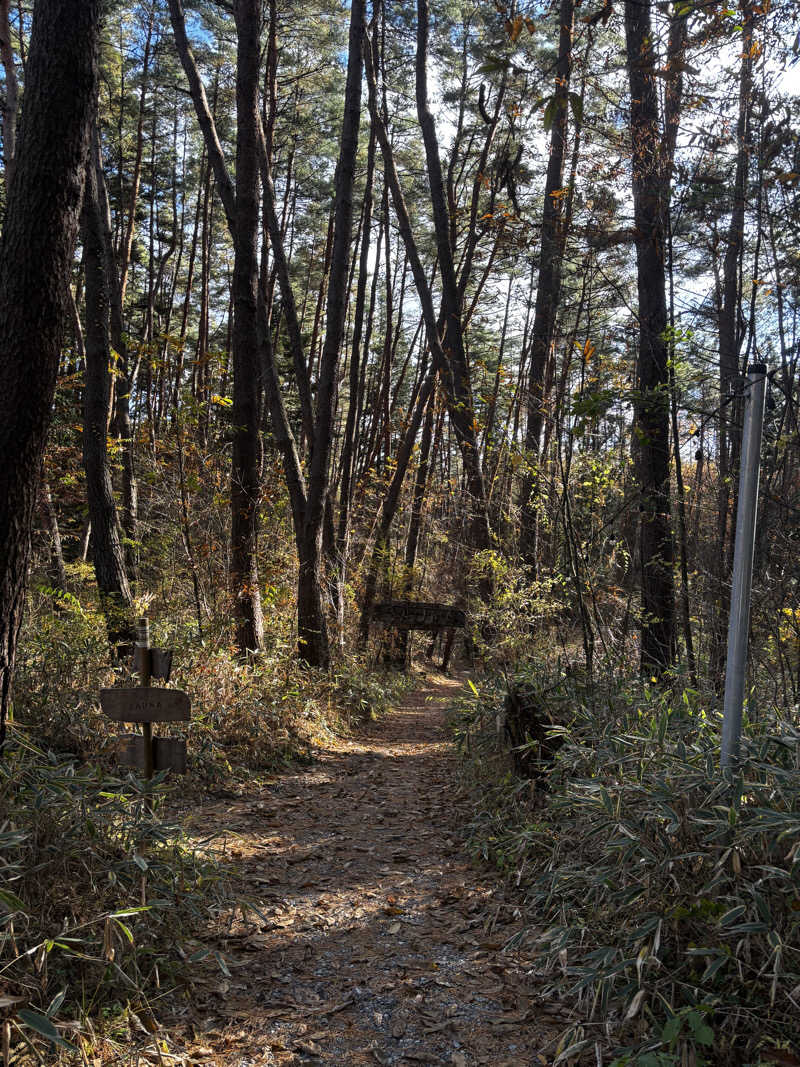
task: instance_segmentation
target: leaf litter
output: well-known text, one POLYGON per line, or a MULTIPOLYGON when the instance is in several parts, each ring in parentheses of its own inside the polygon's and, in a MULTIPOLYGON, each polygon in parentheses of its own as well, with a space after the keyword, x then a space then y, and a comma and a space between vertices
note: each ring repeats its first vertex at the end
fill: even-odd
POLYGON ((461 680, 439 677, 426 682, 357 738, 329 740, 314 752, 314 764, 237 797, 203 801, 184 816, 188 827, 206 832, 212 825, 225 832, 223 854, 249 907, 221 919, 202 946, 209 951, 182 997, 173 996, 168 1012, 162 1008, 160 1049, 171 1049, 167 1063, 211 1062, 221 1067, 270 1067, 306 1064, 401 1067, 412 1064, 498 1067, 548 1063, 562 1025, 537 1000, 537 978, 530 961, 503 949, 520 920, 498 874, 474 865, 461 848, 462 829, 470 817, 469 799, 458 790, 458 761, 447 734, 446 715, 461 686, 461 680))

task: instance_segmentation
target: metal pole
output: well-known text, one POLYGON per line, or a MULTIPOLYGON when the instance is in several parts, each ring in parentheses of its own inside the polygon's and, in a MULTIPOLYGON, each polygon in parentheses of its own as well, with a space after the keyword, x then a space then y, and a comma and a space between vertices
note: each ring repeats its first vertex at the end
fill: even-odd
POLYGON ((721 758, 722 768, 729 768, 739 759, 749 628, 753 562, 760 468, 760 457, 765 400, 767 367, 763 364, 751 364, 748 368, 748 386, 746 395, 735 541, 735 547, 728 634, 721 758))

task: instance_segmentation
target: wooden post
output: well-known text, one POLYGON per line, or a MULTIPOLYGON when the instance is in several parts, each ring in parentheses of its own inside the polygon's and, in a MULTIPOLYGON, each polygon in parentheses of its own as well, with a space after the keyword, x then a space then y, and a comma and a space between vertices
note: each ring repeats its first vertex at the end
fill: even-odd
POLYGON ((450 627, 445 633, 445 642, 442 662, 441 667, 442 673, 448 670, 454 642, 455 636, 455 629, 450 627))
MULTIPOLYGON (((143 687, 149 687, 151 675, 150 639, 149 626, 149 620, 145 617, 137 621, 135 664, 139 677, 139 684, 143 687)), ((152 722, 142 722, 142 728, 144 739, 144 774, 146 779, 150 780, 153 775, 153 743, 152 722)))
MULTIPOLYGON (((177 690, 150 686, 153 679, 169 680, 173 655, 171 650, 151 648, 148 618, 137 619, 133 664, 134 671, 138 676, 138 686, 105 688, 100 691, 100 701, 104 714, 114 722, 141 724, 141 734, 121 734, 120 739, 119 761, 122 765, 137 768, 149 783, 156 770, 167 770, 182 774, 186 772, 186 740, 178 737, 166 738, 153 738, 153 723, 188 722, 190 717, 190 701, 187 693, 177 690)), ((151 809, 151 798, 148 794, 146 804, 151 809)))

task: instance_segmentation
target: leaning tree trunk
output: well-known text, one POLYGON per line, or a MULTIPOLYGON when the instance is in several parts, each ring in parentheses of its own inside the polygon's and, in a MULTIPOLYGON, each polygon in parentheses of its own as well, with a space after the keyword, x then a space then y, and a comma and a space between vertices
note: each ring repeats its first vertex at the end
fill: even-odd
POLYGON ((399 506, 402 488, 424 413, 432 396, 436 381, 436 369, 432 368, 422 384, 417 397, 395 459, 395 468, 380 509, 371 558, 365 581, 360 624, 360 640, 365 644, 368 638, 380 567, 387 556, 391 527, 399 506))
POLYGON ((490 546, 490 535, 485 485, 478 444, 470 372, 465 349, 462 321, 462 294, 459 289, 450 239, 451 232, 435 123, 428 101, 427 82, 427 62, 429 23, 428 0, 418 0, 417 50, 415 63, 417 112, 425 148, 428 178, 442 281, 442 312, 444 319, 444 337, 442 345, 450 366, 454 400, 451 417, 461 448, 468 499, 470 547, 480 550, 490 546))
POLYGON ((0 745, 2 749, 30 553, 31 531, 38 499, 42 460, 50 419, 64 328, 68 315, 68 279, 78 227, 97 77, 97 44, 101 0, 39 0, 35 6, 26 77, 25 113, 20 129, 13 176, 7 194, 7 217, 0 244, 0 454, 4 458, 0 470, 0 745))
POLYGON ((126 573, 107 452, 110 394, 109 286, 105 268, 105 253, 97 171, 99 148, 98 144, 87 161, 82 220, 82 239, 84 251, 85 300, 86 305, 83 455, 89 516, 92 527, 93 562, 103 612, 112 644, 132 640, 132 599, 126 573))
POLYGON ((633 166, 633 193, 638 277, 639 341, 634 433, 638 487, 640 494, 640 537, 642 614, 640 651, 642 671, 660 673, 672 663, 674 639, 674 607, 673 546, 670 497, 669 390, 665 272, 665 221, 666 187, 662 155, 660 150, 661 134, 658 97, 654 75, 654 54, 649 6, 636 0, 625 0, 626 48, 631 97, 630 114, 633 166))

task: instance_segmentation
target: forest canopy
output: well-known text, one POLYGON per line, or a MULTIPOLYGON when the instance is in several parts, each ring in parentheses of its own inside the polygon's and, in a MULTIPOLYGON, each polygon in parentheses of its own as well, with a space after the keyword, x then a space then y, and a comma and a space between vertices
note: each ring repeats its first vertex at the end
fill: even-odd
MULTIPOLYGON (((172 562, 171 609, 182 598, 200 636, 216 627, 213 602, 227 588, 240 652, 264 648, 263 598, 296 599, 295 631, 300 658, 321 667, 367 633, 374 598, 414 597, 445 582, 451 601, 473 606, 478 640, 513 660, 532 614, 539 629, 568 618, 590 666, 598 643, 611 660, 636 655, 656 675, 680 662, 696 680, 699 667, 718 685, 723 667, 742 403, 733 399, 750 362, 770 365, 770 399, 759 558, 769 542, 770 580, 757 584, 755 620, 765 633, 756 650, 778 690, 794 693, 796 662, 784 639, 793 625, 793 516, 797 31, 791 5, 719 4, 518 7, 511 4, 190 4, 153 2, 104 8, 87 188, 71 278, 47 455, 36 545, 63 587, 64 565, 91 559, 113 642, 169 555, 172 562)), ((8 190, 21 126, 31 12, 6 3, 4 146, 8 190)))

